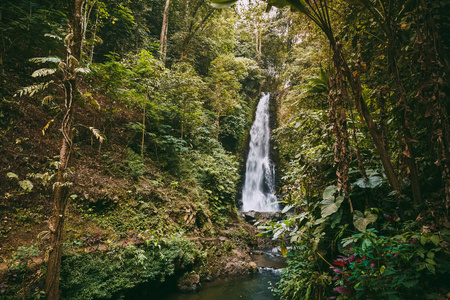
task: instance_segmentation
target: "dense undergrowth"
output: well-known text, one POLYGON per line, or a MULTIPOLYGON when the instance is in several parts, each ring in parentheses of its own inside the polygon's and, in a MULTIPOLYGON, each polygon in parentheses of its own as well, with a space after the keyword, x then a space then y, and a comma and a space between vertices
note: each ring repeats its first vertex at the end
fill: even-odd
MULTIPOLYGON (((111 243, 106 249, 98 249, 98 241, 93 241, 88 251, 69 254, 63 257, 63 267, 61 271, 61 296, 65 299, 118 299, 137 286, 149 283, 157 288, 177 272, 181 273, 190 272, 195 264, 201 263, 202 254, 197 245, 180 236, 160 239, 153 236, 137 235, 134 237, 140 244, 118 246, 111 243)), ((7 299, 24 298, 34 299, 42 297, 44 268, 32 268, 32 273, 24 266, 17 265, 10 269, 9 280, 2 285, 5 290, 1 295, 7 299), (22 281, 23 278, 31 279, 31 283, 22 281)), ((31 255, 37 255, 38 251, 33 253, 32 247, 23 250, 17 260, 23 259, 27 254, 31 260, 31 255)))
MULTIPOLYGON (((177 278, 192 271, 209 277, 214 264, 216 274, 220 274, 219 257, 233 256, 231 250, 246 246, 247 232, 232 232, 232 238, 213 243, 230 222, 238 222, 235 197, 239 182, 244 144, 264 77, 255 59, 233 56, 233 41, 224 42, 224 35, 234 34, 233 15, 225 11, 212 17, 209 26, 190 38, 188 54, 195 53, 201 57, 178 59, 172 51, 165 62, 148 32, 134 32, 136 40, 146 41, 146 47, 103 49, 127 37, 119 34, 114 37, 107 34, 107 27, 115 24, 118 31, 129 32, 137 21, 152 22, 141 18, 139 5, 101 2, 97 3, 85 2, 86 9, 92 8, 96 15, 91 15, 82 60, 69 63, 77 65, 78 90, 76 94, 72 138, 71 161, 67 176, 70 187, 64 237, 61 277, 61 296, 65 299, 100 299, 119 298, 138 285, 147 284, 156 287, 168 278, 177 278), (189 241, 186 237, 205 238, 209 246, 189 241), (202 45, 204 52, 198 54, 192 44, 202 45)), ((12 78, 0 91, 1 159, 1 223, 0 227, 2 279, 0 298, 13 299, 17 298, 32 299, 44 297, 44 283, 51 231, 48 227, 54 204, 52 197, 60 158, 57 154, 61 136, 60 126, 66 105, 63 86, 69 71, 65 59, 68 36, 64 30, 66 18, 63 5, 46 1, 33 1, 30 16, 34 23, 49 17, 53 20, 34 28, 22 27, 30 21, 22 15, 27 9, 27 3, 6 1, 0 8, 11 13, 19 22, 8 17, 1 20, 1 27, 8 35, 21 30, 35 33, 39 42, 22 40, 23 47, 2 48, 1 79, 12 78)), ((188 14, 206 14, 208 4, 199 2, 199 11, 187 11, 188 14)), ((160 6, 147 4, 155 8, 154 15, 158 14, 160 6)), ((195 15, 191 22, 200 22, 195 15)))
POLYGON ((161 1, 82 1, 83 25, 79 60, 71 54, 73 33, 66 32, 73 8, 65 2, 45 0, 21 1, 5 0, 0 5, 0 139, 0 233, 1 299, 35 299, 44 297, 43 290, 52 214, 62 132, 71 143, 70 162, 65 174, 69 202, 64 233, 61 290, 63 299, 119 298, 142 283, 156 288, 164 281, 191 271, 209 277, 210 267, 252 238, 242 229, 226 233, 231 222, 238 222, 236 198, 251 118, 261 90, 278 91, 272 144, 276 153, 280 200, 290 217, 262 228, 278 241, 289 262, 279 282, 272 289, 280 299, 432 299, 448 297, 450 224, 448 220, 449 191, 448 60, 449 39, 448 4, 444 1, 265 1, 274 6, 292 5, 295 10, 281 9, 266 15, 264 3, 251 3, 237 10, 218 10, 202 0, 171 0, 168 16, 161 1), (71 132, 64 132, 68 77, 76 84, 71 132), (164 33, 163 16, 169 17, 168 40, 157 42, 164 33), (186 238, 211 239, 208 247, 186 238), (216 244, 219 235, 228 235, 225 242, 216 244))

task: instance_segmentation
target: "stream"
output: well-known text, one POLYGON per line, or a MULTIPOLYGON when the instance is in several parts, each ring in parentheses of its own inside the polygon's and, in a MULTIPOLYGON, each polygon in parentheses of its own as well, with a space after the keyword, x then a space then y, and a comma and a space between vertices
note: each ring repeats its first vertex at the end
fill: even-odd
POLYGON ((161 298, 163 300, 252 300, 273 300, 278 299, 272 293, 269 287, 276 284, 280 278, 282 268, 285 267, 285 262, 283 257, 270 251, 266 251, 252 255, 252 259, 256 262, 259 267, 257 273, 249 275, 240 276, 224 277, 216 279, 212 282, 202 283, 201 289, 195 293, 187 293, 173 292, 161 298))

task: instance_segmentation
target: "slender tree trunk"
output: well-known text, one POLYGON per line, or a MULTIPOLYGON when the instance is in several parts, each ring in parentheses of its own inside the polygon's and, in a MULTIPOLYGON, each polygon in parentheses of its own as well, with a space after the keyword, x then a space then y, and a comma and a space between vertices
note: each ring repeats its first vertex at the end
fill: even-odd
POLYGON ((218 112, 217 110, 216 121, 216 141, 220 140, 219 139, 220 127, 220 121, 221 109, 219 108, 218 112))
POLYGON ((92 64, 93 60, 94 50, 95 46, 96 34, 98 23, 99 15, 97 10, 95 25, 93 29, 93 42, 91 46, 89 60, 90 64, 92 64))
POLYGON ((447 54, 443 49, 437 29, 432 16, 425 0, 420 0, 420 9, 423 17, 424 27, 418 34, 416 38, 416 44, 419 48, 421 53, 419 61, 424 74, 422 78, 422 87, 418 92, 417 97, 426 105, 427 109, 425 117, 431 117, 432 127, 432 139, 436 146, 437 157, 436 164, 441 169, 441 176, 444 187, 444 195, 445 199, 443 202, 448 211, 450 205, 450 129, 448 111, 448 97, 446 94, 446 87, 448 84, 449 64, 447 54))
POLYGON ((82 30, 80 51, 82 54, 83 50, 84 42, 86 38, 87 27, 89 22, 90 16, 93 9, 96 4, 97 0, 94 0, 90 5, 83 1, 84 3, 83 2, 84 10, 82 7, 82 13, 83 17, 82 22, 82 30))
POLYGON ((392 188, 397 191, 401 191, 401 187, 385 147, 381 134, 371 116, 370 112, 366 103, 362 96, 362 88, 360 82, 357 81, 353 75, 348 65, 338 44, 333 37, 328 36, 333 50, 339 60, 341 61, 342 71, 348 81, 354 97, 356 108, 361 117, 361 120, 364 120, 367 125, 370 135, 371 135, 378 153, 380 157, 385 173, 392 188))
MULTIPOLYGON (((67 203, 68 189, 68 183, 66 179, 66 169, 69 161, 71 149, 70 142, 63 136, 60 154, 60 164, 58 168, 57 180, 58 180, 54 190, 53 203, 53 215, 49 221, 50 237, 50 243, 49 256, 46 276, 45 289, 45 293, 46 299, 51 300, 59 299, 59 286, 61 265, 62 249, 63 235, 64 229, 65 211, 67 203)), ((70 124, 67 129, 71 128, 70 124)))
POLYGON ((408 105, 407 100, 406 92, 404 88, 402 80, 401 80, 396 56, 396 42, 395 29, 389 16, 387 16, 387 23, 388 46, 387 45, 388 53, 388 58, 389 70, 393 78, 395 89, 395 94, 397 97, 397 106, 402 111, 401 120, 405 145, 405 149, 403 153, 405 157, 411 182, 414 204, 419 205, 422 203, 420 186, 417 166, 412 142, 414 141, 410 128, 411 116, 412 112, 408 105))
POLYGON ((163 20, 160 38, 160 46, 163 57, 164 61, 166 57, 167 45, 167 38, 168 28, 169 16, 169 12, 170 0, 166 0, 165 5, 165 7, 163 15, 163 20))
POLYGON ((334 162, 336 166, 336 172, 338 179, 338 190, 340 194, 345 196, 346 199, 348 199, 351 213, 353 213, 353 207, 349 196, 351 191, 351 188, 349 176, 349 140, 347 128, 347 116, 345 107, 348 102, 348 98, 347 89, 344 76, 342 73, 342 69, 341 62, 336 52, 333 56, 333 60, 335 67, 334 76, 330 78, 330 88, 331 88, 328 99, 330 109, 328 113, 329 120, 333 123, 333 133, 335 137, 334 151, 335 155, 334 162))
POLYGON ((71 137, 73 112, 77 90, 77 84, 76 75, 70 65, 74 63, 70 56, 74 57, 79 61, 81 57, 82 27, 82 10, 83 0, 68 0, 69 12, 69 26, 73 37, 68 41, 67 50, 67 57, 66 64, 69 66, 66 71, 66 76, 63 80, 65 91, 65 114, 62 122, 61 131, 63 135, 57 177, 57 181, 55 185, 53 199, 53 215, 49 221, 50 237, 50 243, 48 263, 45 286, 45 297, 49 300, 55 300, 59 299, 59 287, 61 264, 63 235, 64 229, 65 211, 67 203, 67 198, 70 184, 67 170, 72 149, 72 139, 71 137))
POLYGON ((145 135, 145 123, 146 109, 146 105, 144 102, 143 109, 142 126, 142 133, 141 150, 141 156, 143 159, 144 155, 144 151, 145 135))

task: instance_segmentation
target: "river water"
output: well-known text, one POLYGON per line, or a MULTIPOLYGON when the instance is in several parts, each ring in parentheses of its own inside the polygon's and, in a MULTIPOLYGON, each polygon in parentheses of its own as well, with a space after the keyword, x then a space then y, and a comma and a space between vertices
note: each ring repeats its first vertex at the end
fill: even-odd
POLYGON ((202 283, 202 287, 199 292, 190 294, 173 293, 166 296, 163 300, 271 300, 276 299, 269 289, 271 283, 275 284, 279 279, 279 272, 275 272, 272 270, 260 270, 260 272, 251 275, 220 278, 208 283, 202 283))
POLYGON ((285 261, 279 253, 274 253, 271 251, 252 255, 252 260, 256 262, 259 267, 257 273, 249 275, 218 278, 211 282, 202 283, 202 286, 198 292, 194 293, 182 293, 176 292, 170 293, 159 299, 164 300, 273 300, 277 299, 269 289, 271 285, 275 285, 280 278, 282 268, 285 267, 285 261))
POLYGON ((263 93, 259 101, 255 115, 255 119, 250 132, 250 141, 249 152, 246 165, 245 179, 242 194, 242 211, 248 211, 252 210, 262 212, 274 212, 280 210, 276 202, 275 189, 275 167, 269 157, 270 149, 269 104, 270 98, 270 94, 263 93))

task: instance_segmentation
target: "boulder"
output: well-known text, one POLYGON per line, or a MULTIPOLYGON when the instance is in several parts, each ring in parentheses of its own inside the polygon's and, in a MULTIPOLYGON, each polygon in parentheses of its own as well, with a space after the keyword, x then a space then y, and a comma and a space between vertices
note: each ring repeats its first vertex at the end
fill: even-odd
POLYGON ((178 288, 180 292, 195 292, 199 289, 200 285, 200 276, 197 274, 190 274, 186 273, 178 280, 177 285, 178 288))

